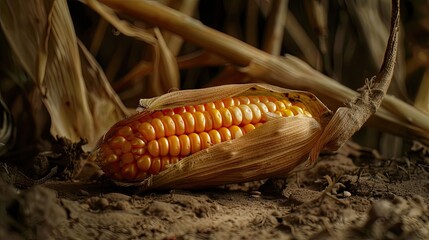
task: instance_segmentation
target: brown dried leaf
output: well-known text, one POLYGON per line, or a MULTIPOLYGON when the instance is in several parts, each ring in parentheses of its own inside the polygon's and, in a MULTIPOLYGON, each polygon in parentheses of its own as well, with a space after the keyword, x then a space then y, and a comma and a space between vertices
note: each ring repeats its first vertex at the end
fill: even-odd
MULTIPOLYGON (((88 147, 93 146, 105 128, 124 116, 124 109, 119 100, 103 78, 96 79, 90 72, 95 70, 100 75, 102 71, 96 70, 96 65, 85 66, 84 71, 87 78, 84 82, 81 66, 81 57, 79 53, 78 45, 73 26, 65 0, 49 1, 6 1, 0 1, 0 23, 9 42, 20 63, 37 86, 43 97, 42 100, 51 117, 51 135, 56 136, 62 136, 74 141, 84 138, 88 139, 89 143, 88 147), (101 122, 94 116, 99 116, 98 107, 100 102, 108 109, 117 113, 110 115, 101 122), (88 94, 88 89, 94 90, 88 94)), ((85 55, 84 58, 91 62, 90 55, 85 55)))

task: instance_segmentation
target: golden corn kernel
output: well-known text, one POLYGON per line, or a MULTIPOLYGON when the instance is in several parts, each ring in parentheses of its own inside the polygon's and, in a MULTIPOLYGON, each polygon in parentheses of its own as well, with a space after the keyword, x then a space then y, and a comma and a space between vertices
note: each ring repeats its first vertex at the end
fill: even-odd
POLYGON ((294 115, 304 114, 303 110, 299 107, 297 106, 290 106, 289 109, 290 110, 294 113, 294 115))
POLYGON ((160 150, 159 144, 157 140, 153 140, 148 143, 148 150, 150 155, 156 157, 158 157, 160 153, 159 154, 160 150))
POLYGON ((189 137, 191 146, 191 153, 194 153, 201 150, 201 141, 199 135, 195 133, 191 133, 190 135, 189 133, 189 137))
POLYGON ((188 112, 184 112, 182 116, 185 124, 185 133, 188 134, 193 133, 195 130, 195 120, 192 114, 188 112))
POLYGON ((195 132, 199 133, 205 131, 206 119, 203 113, 201 112, 195 112, 193 116, 194 116, 195 124, 195 132))
POLYGON ((138 130, 142 135, 145 140, 146 138, 146 141, 150 141, 156 139, 156 136, 155 129, 151 124, 147 122, 143 122, 139 127, 138 130))
POLYGON ((186 156, 190 155, 191 151, 191 143, 189 137, 186 135, 181 135, 180 137, 179 135, 179 140, 181 148, 181 152, 180 155, 182 156, 186 156))
POLYGON ((184 134, 186 130, 186 126, 184 121, 181 115, 180 114, 176 114, 172 116, 172 118, 175 124, 176 134, 176 135, 180 135, 184 134))
POLYGON ((180 153, 180 141, 178 137, 176 136, 170 136, 169 138, 168 136, 169 153, 169 155, 174 156, 178 156, 180 153))
POLYGON ((151 166, 149 170, 150 173, 153 174, 158 174, 161 169, 161 159, 159 157, 156 157, 152 158, 151 166))
POLYGON ((243 118, 242 120, 242 124, 244 124, 244 125, 252 122, 253 118, 253 114, 252 111, 248 105, 240 105, 238 106, 242 113, 243 118))
POLYGON ((230 111, 226 108, 220 108, 219 111, 221 115, 222 122, 222 126, 227 127, 231 126, 233 122, 232 116, 230 111))
POLYGON ((133 134, 133 131, 131 127, 129 126, 125 126, 121 128, 118 131, 118 135, 120 135, 124 137, 125 137, 129 136, 133 134))
POLYGON ((123 143, 127 141, 126 140, 123 136, 117 136, 115 137, 111 140, 110 145, 114 148, 121 148, 123 143))
POLYGON ((140 171, 145 172, 149 170, 151 165, 152 160, 150 156, 149 155, 145 155, 141 157, 137 160, 137 167, 138 167, 140 171))
POLYGON ((165 136, 171 136, 176 134, 176 126, 174 121, 171 116, 163 116, 161 119, 161 121, 163 124, 165 131, 165 136))
POLYGON ((210 114, 212 119, 213 127, 215 129, 220 129, 218 128, 222 127, 222 116, 218 109, 213 108, 208 110, 210 114))
POLYGON ((212 142, 210 136, 207 132, 202 132, 198 134, 200 135, 199 136, 201 144, 201 149, 205 149, 211 146, 212 144, 212 142))

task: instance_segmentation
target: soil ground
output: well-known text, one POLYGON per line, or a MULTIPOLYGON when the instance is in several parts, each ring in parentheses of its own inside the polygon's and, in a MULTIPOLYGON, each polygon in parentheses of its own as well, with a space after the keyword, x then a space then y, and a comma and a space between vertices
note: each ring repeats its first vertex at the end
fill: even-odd
POLYGON ((115 187, 104 181, 67 181, 51 180, 27 189, 18 189, 0 180, 0 239, 429 239, 429 162, 427 157, 417 152, 398 159, 383 159, 369 151, 355 150, 321 156, 316 165, 310 168, 303 167, 290 174, 282 188, 278 188, 281 179, 231 185, 202 190, 180 190, 139 192, 135 189, 115 187))

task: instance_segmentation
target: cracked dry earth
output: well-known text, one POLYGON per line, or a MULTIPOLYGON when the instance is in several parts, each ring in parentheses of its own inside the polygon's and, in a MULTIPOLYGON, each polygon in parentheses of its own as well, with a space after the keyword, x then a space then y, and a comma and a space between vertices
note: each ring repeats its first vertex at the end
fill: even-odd
POLYGON ((344 154, 322 156, 315 166, 309 169, 298 170, 290 174, 282 191, 274 191, 276 184, 279 180, 255 182, 201 190, 189 190, 156 191, 139 193, 134 189, 128 189, 113 187, 107 183, 82 181, 78 182, 52 181, 26 189, 17 189, 0 181, 0 239, 429 239, 429 163, 428 158, 423 156, 394 159, 383 159, 372 156, 348 157, 344 154))

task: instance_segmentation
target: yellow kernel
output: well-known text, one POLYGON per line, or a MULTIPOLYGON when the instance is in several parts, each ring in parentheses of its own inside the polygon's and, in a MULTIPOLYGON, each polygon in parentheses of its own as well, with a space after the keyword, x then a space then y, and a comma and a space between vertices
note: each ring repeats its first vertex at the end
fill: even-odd
POLYGON ((229 110, 231 114, 232 118, 232 124, 235 125, 240 125, 242 121, 243 117, 241 110, 238 107, 234 106, 232 107, 230 107, 229 110))
POLYGON ((172 118, 175 124, 176 134, 177 135, 181 135, 185 133, 186 128, 185 123, 181 115, 180 114, 176 114, 172 116, 172 118))
POLYGON ((215 104, 215 108, 218 109, 225 107, 224 106, 224 104, 222 100, 217 100, 213 103, 215 104))
POLYGON ((112 163, 117 161, 118 160, 118 156, 112 153, 112 154, 107 155, 107 157, 105 158, 108 163, 112 163))
POLYGON ((134 156, 133 154, 129 152, 130 153, 126 153, 121 156, 121 160, 123 164, 125 164, 130 163, 134 161, 134 156))
POLYGON ((132 128, 133 131, 137 132, 139 127, 141 123, 138 121, 134 121, 128 125, 132 128))
POLYGON ((192 133, 188 136, 190 141, 191 147, 191 153, 193 153, 197 152, 201 150, 201 140, 198 134, 194 133, 192 133))
POLYGON ((195 106, 197 112, 201 112, 205 111, 205 106, 202 104, 198 105, 195 106))
POLYGON ((241 130, 244 130, 244 134, 245 134, 255 129, 255 126, 252 124, 248 124, 242 127, 244 128, 241 130))
POLYGON ((285 105, 287 107, 293 106, 292 105, 292 104, 288 99, 285 99, 281 100, 285 105))
POLYGON ((213 128, 216 129, 220 129, 218 128, 222 127, 222 118, 221 114, 218 109, 212 108, 208 110, 211 116, 213 124, 213 128))
POLYGON ((225 141, 231 140, 231 134, 229 130, 227 128, 223 127, 218 130, 218 131, 221 137, 223 143, 225 141))
POLYGON ((238 98, 240 102, 240 106, 242 104, 250 104, 250 101, 248 97, 246 96, 239 96, 238 98))
POLYGON ((273 102, 273 103, 277 101, 278 101, 278 99, 272 96, 267 96, 267 98, 269 102, 273 102))
POLYGON ((299 107, 297 106, 293 106, 289 107, 289 111, 290 109, 294 114, 295 115, 304 114, 303 110, 299 107))
POLYGON ((290 117, 295 115, 294 114, 291 110, 287 109, 283 109, 279 112, 281 112, 282 116, 286 117, 290 117))
POLYGON ((138 129, 139 133, 141 133, 143 137, 146 141, 150 141, 156 139, 156 136, 155 129, 151 124, 147 122, 143 122, 139 127, 138 129))
POLYGON ((248 105, 252 112, 253 116, 251 123, 257 123, 261 121, 261 119, 262 115, 260 110, 256 104, 250 104, 248 105))
POLYGON ((154 118, 160 118, 165 115, 160 111, 155 111, 157 112, 152 113, 151 117, 154 118))
POLYGON ((129 126, 123 126, 125 127, 121 127, 118 131, 118 135, 120 135, 124 137, 126 137, 133 134, 133 131, 131 127, 129 126))
POLYGON ((186 112, 186 111, 185 107, 176 107, 178 108, 174 108, 173 110, 175 114, 181 114, 185 112, 186 112))
POLYGON ((259 99, 261 103, 265 103, 269 102, 268 98, 265 96, 259 96, 259 99))
POLYGON ((234 106, 237 106, 241 104, 240 99, 239 101, 238 97, 234 97, 233 96, 234 106))
POLYGON ((158 139, 165 136, 165 130, 164 126, 162 122, 159 118, 154 118, 151 122, 151 123, 155 130, 156 138, 158 139))
POLYGON ((260 102, 256 104, 260 110, 261 112, 261 121, 265 122, 267 120, 266 117, 266 113, 269 112, 269 111, 265 103, 260 102))
POLYGON ((153 140, 148 143, 148 150, 151 156, 156 157, 160 156, 159 155, 159 144, 157 140, 153 140))
POLYGON ((248 105, 244 105, 242 104, 238 106, 240 109, 242 113, 243 117, 242 124, 244 124, 244 125, 252 122, 253 118, 253 114, 252 111, 248 105))
POLYGON ((229 129, 231 136, 232 139, 235 139, 240 137, 243 136, 243 133, 240 127, 233 125, 235 126, 231 126, 229 129))
POLYGON ((205 131, 206 120, 204 114, 201 112, 196 112, 194 113, 195 127, 195 132, 197 132, 197 133, 205 131))
POLYGON ((210 135, 211 141, 214 145, 215 144, 222 142, 222 139, 220 134, 219 131, 215 130, 211 130, 207 133, 210 135))
POLYGON ((212 108, 216 108, 216 107, 214 103, 215 102, 211 102, 204 104, 205 108, 205 111, 207 111, 212 108))
POLYGON ((123 136, 117 136, 113 138, 110 142, 110 146, 114 148, 121 148, 123 143, 127 141, 126 140, 123 136))
POLYGON ((281 101, 276 101, 275 103, 277 106, 277 111, 281 111, 281 109, 286 109, 286 108, 285 104, 281 101))
POLYGON ((201 149, 205 149, 211 146, 212 146, 212 142, 210 136, 207 132, 201 132, 200 134, 199 132, 199 136, 201 143, 201 149))
POLYGON ((260 100, 258 96, 250 96, 248 97, 250 101, 250 103, 255 104, 260 102, 260 100))
POLYGON ((170 157, 168 156, 163 156, 165 157, 161 157, 161 171, 166 169, 170 163, 170 157))
POLYGON ((266 104, 265 102, 267 109, 268 107, 269 112, 275 112, 277 109, 277 105, 273 102, 267 102, 266 104))
POLYGON ((133 163, 131 163, 124 166, 123 167, 121 171, 121 175, 126 179, 129 180, 133 180, 135 178, 137 171, 136 165, 133 163))
POLYGON ((142 155, 146 152, 144 148, 135 148, 130 151, 135 155, 142 155))
POLYGON ((149 170, 150 173, 153 174, 158 174, 161 169, 161 159, 159 157, 156 157, 152 158, 151 166, 149 170))
POLYGON ((168 155, 169 151, 169 143, 167 139, 168 138, 163 137, 159 139, 158 138, 159 152, 160 156, 164 156, 168 155))
POLYGON ((196 110, 194 106, 185 106, 186 112, 191 113, 197 112, 196 111, 196 110))
POLYGON ((222 126, 227 127, 231 126, 233 121, 232 118, 231 112, 226 108, 220 108, 219 111, 222 117, 221 116, 222 120, 222 126))
POLYGON ((175 114, 173 109, 166 109, 162 110, 162 111, 165 117, 166 116, 171 116, 175 114))
POLYGON ((227 108, 231 106, 234 106, 234 102, 233 98, 227 97, 229 98, 226 98, 222 100, 225 108, 227 108))
POLYGON ((254 124, 255 127, 256 128, 263 125, 263 123, 258 123, 254 124))
POLYGON ((141 171, 145 172, 149 170, 151 165, 151 157, 149 155, 145 155, 141 157, 137 160, 137 166, 141 171))
POLYGON ((176 134, 176 129, 174 120, 169 116, 163 116, 161 119, 162 122, 164 126, 165 132, 165 136, 171 136, 176 134))
POLYGON ((186 112, 182 115, 185 125, 185 133, 188 134, 193 133, 195 130, 195 120, 192 113, 186 112))
POLYGON ((191 152, 191 145, 189 137, 186 135, 180 135, 179 138, 181 151, 180 155, 183 156, 188 156, 191 152))
POLYGON ((123 153, 127 153, 131 151, 132 147, 130 142, 126 141, 122 144, 121 149, 123 153))
POLYGON ((203 114, 204 114, 205 122, 205 130, 206 132, 212 130, 213 126, 213 122, 210 114, 208 111, 204 111, 203 114))
POLYGON ((306 110, 306 106, 301 102, 295 102, 293 105, 298 107, 302 109, 302 110, 306 110))
POLYGON ((135 137, 136 138, 132 138, 130 141, 131 146, 134 148, 141 148, 145 146, 145 144, 143 140, 139 138, 135 137))
POLYGON ((180 147, 180 142, 179 137, 175 136, 169 136, 168 139, 170 155, 173 156, 177 156, 179 155, 181 150, 180 147))
POLYGON ((170 159, 170 164, 175 164, 179 161, 179 157, 175 156, 172 156, 170 159))

